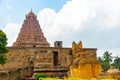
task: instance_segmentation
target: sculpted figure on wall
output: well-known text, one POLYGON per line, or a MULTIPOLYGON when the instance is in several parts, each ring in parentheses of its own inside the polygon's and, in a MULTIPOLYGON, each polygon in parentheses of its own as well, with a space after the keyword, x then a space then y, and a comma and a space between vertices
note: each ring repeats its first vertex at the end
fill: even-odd
POLYGON ((81 40, 78 44, 73 41, 72 46, 72 53, 74 61, 73 60, 72 66, 74 67, 78 67, 78 64, 80 60, 80 54, 77 53, 81 50, 82 50, 83 47, 82 44, 81 40))

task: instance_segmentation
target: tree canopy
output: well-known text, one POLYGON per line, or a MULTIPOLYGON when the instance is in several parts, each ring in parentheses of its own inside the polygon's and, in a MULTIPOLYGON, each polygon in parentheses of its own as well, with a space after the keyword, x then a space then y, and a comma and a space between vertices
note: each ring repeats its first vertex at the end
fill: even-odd
POLYGON ((110 53, 107 51, 105 51, 103 55, 103 60, 109 64, 109 66, 111 61, 112 63, 112 57, 113 59, 112 55, 111 57, 112 53, 110 53))
POLYGON ((113 64, 114 67, 120 70, 120 57, 119 56, 115 56, 117 57, 113 57, 115 58, 113 64))
POLYGON ((3 64, 1 65, 5 64, 5 63, 7 59, 5 55, 3 54, 5 53, 9 52, 8 51, 6 47, 7 43, 7 38, 5 33, 1 30, 0 31, 0 64, 3 64))
POLYGON ((98 60, 100 63, 103 71, 107 71, 111 66, 120 70, 120 57, 118 56, 115 57, 111 55, 113 54, 108 52, 110 51, 105 51, 102 57, 98 57, 98 60), (112 61, 113 61, 113 62, 112 63, 112 61))
POLYGON ((7 53, 6 44, 7 46, 7 38, 5 33, 1 30, 0 31, 0 54, 7 53))

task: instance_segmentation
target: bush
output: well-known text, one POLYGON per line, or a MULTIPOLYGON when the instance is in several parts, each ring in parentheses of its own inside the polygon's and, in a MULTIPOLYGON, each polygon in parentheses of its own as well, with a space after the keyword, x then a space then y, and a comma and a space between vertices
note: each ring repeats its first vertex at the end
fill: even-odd
POLYGON ((46 75, 44 74, 37 74, 35 78, 35 80, 39 80, 39 78, 46 78, 46 75))

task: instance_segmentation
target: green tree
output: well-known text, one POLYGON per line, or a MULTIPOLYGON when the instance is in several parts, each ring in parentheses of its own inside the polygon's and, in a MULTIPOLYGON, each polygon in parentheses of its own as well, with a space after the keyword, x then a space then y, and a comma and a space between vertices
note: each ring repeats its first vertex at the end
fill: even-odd
POLYGON ((98 57, 98 61, 99 61, 103 72, 105 72, 109 67, 108 63, 105 62, 102 57, 98 57))
POLYGON ((114 67, 120 70, 120 57, 118 56, 116 56, 113 63, 114 67))
POLYGON ((100 63, 103 71, 106 71, 110 68, 113 56, 112 58, 111 54, 112 56, 112 53, 110 53, 107 51, 105 51, 102 57, 98 57, 98 60, 100 63))
POLYGON ((39 74, 37 74, 35 78, 35 80, 39 80, 39 78, 46 78, 46 75, 41 73, 39 74))
POLYGON ((103 59, 100 57, 98 57, 98 61, 101 63, 103 63, 103 59))
POLYGON ((7 59, 4 53, 7 53, 8 51, 6 47, 7 43, 7 38, 5 33, 1 30, 0 31, 0 64, 3 64, 1 65, 5 64, 5 63, 7 59))
POLYGON ((0 54, 0 63, 1 65, 5 64, 7 59, 5 55, 4 54, 0 54))
POLYGON ((99 61, 102 69, 104 69, 104 67, 103 63, 104 63, 103 59, 100 57, 98 57, 98 61, 99 61))
POLYGON ((107 51, 105 51, 103 55, 103 61, 107 63, 105 64, 108 64, 110 69, 110 63, 111 64, 113 56, 112 58, 111 54, 112 56, 112 53, 110 53, 107 51))

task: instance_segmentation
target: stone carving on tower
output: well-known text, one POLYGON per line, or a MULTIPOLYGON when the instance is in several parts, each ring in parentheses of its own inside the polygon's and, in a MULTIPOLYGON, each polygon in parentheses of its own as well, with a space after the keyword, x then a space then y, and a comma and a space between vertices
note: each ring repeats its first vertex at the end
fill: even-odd
POLYGON ((18 36, 16 40, 17 41, 13 43, 13 47, 50 47, 50 45, 44 36, 44 33, 43 33, 41 28, 37 19, 37 17, 32 11, 32 9, 28 14, 27 16, 26 14, 26 19, 24 21, 22 25, 22 27, 18 36))

